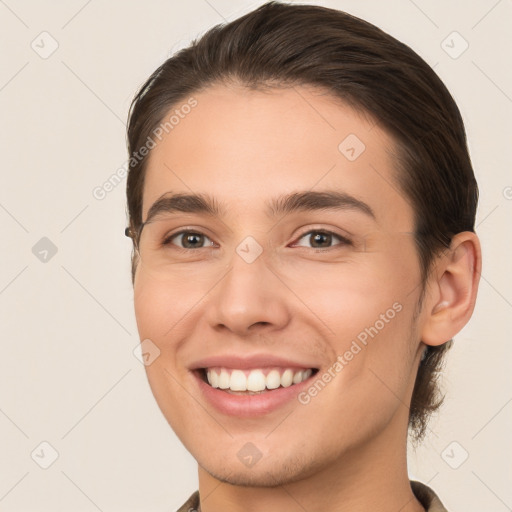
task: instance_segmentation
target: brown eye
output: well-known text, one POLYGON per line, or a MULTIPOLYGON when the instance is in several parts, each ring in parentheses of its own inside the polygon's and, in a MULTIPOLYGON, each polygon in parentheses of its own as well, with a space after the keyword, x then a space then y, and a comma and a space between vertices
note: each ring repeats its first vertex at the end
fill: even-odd
POLYGON ((179 248, 186 249, 198 249, 205 247, 204 244, 205 240, 210 240, 210 243, 207 243, 207 247, 213 245, 213 242, 205 235, 201 233, 193 231, 182 231, 172 235, 164 240, 163 245, 170 245, 174 239, 179 237, 182 245, 178 245, 179 248))
MULTIPOLYGON (((339 245, 343 246, 352 244, 349 240, 339 235, 329 231, 321 230, 311 230, 301 236, 298 240, 306 239, 309 243, 311 248, 319 249, 324 248, 329 248, 333 247, 332 242, 337 240, 341 243, 334 244, 335 246, 339 245)), ((304 246, 309 246, 300 243, 296 243, 295 245, 304 246)))

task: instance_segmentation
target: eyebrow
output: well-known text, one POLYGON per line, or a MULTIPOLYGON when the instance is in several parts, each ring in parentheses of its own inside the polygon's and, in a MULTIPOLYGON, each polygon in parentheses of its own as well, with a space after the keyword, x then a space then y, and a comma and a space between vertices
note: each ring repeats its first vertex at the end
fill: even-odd
MULTIPOLYGON (((301 191, 278 197, 266 201, 266 215, 271 218, 296 212, 322 211, 329 210, 337 211, 346 210, 359 211, 375 220, 375 213, 368 204, 342 191, 328 190, 324 191, 301 191)), ((154 202, 150 208, 145 223, 149 222, 155 217, 162 214, 180 213, 203 214, 215 217, 224 217, 228 209, 225 205, 221 204, 212 196, 205 194, 166 193, 154 202)))

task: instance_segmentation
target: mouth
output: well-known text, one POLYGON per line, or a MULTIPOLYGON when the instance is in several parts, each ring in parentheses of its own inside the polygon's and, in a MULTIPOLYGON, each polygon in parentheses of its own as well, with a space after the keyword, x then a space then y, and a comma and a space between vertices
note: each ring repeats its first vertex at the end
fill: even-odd
POLYGON ((210 367, 208 368, 200 368, 195 370, 199 378, 210 387, 228 394, 237 395, 247 395, 245 396, 266 394, 284 388, 289 388, 305 382, 318 372, 317 368, 268 367, 249 369, 241 369, 222 367, 210 367))

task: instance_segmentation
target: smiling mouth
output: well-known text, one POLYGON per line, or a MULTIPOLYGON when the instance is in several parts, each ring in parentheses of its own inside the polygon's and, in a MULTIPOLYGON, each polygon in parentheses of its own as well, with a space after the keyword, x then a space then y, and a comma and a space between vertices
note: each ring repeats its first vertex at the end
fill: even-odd
POLYGON ((230 394, 245 395, 252 395, 266 393, 277 389, 289 387, 299 384, 307 380, 317 373, 319 369, 313 368, 285 368, 281 367, 259 368, 248 370, 234 369, 222 367, 212 367, 210 368, 202 368, 198 370, 200 378, 207 384, 212 387, 230 394))

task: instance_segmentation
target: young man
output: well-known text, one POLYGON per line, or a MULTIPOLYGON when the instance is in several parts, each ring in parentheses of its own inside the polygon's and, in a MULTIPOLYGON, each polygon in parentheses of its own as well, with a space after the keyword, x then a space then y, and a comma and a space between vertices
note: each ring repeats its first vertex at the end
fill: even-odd
POLYGON ((481 266, 480 245, 474 230, 477 190, 460 114, 448 91, 429 66, 409 48, 369 23, 339 11, 319 7, 271 2, 232 22, 215 28, 165 62, 144 85, 132 103, 128 133, 131 169, 128 178, 129 235, 134 239, 133 274, 135 310, 140 339, 157 355, 146 368, 151 389, 166 419, 198 463, 199 489, 179 510, 224 511, 324 511, 436 512, 446 510, 432 488, 407 478, 406 443, 409 428, 417 442, 424 436, 429 415, 441 402, 435 381, 445 350, 473 313, 481 266))

